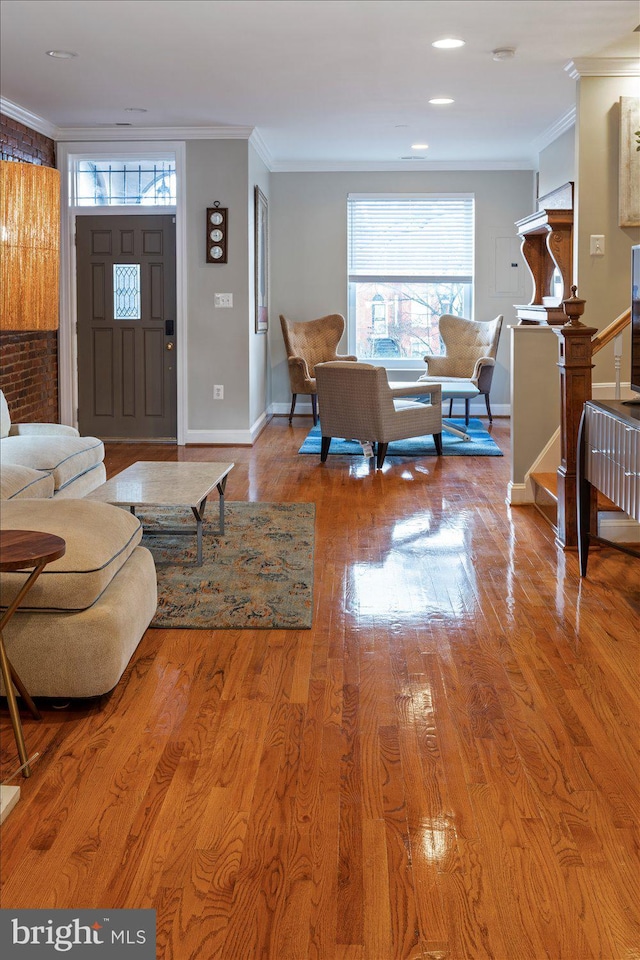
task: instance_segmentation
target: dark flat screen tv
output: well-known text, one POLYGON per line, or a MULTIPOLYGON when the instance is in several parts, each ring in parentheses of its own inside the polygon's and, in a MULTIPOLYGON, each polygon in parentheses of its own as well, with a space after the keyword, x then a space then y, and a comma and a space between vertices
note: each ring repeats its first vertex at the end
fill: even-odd
POLYGON ((628 402, 640 404, 640 244, 632 246, 631 279, 631 355, 630 386, 632 391, 636 392, 639 396, 628 402))

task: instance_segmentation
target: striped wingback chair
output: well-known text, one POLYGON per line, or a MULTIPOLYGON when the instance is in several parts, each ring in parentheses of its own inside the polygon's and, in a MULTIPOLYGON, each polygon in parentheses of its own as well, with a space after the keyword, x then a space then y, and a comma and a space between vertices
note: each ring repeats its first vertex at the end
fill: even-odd
POLYGON ((293 322, 280 315, 281 326, 287 355, 292 399, 289 420, 291 424, 298 394, 310 395, 312 400, 313 424, 317 425, 317 393, 315 375, 315 364, 330 361, 356 361, 357 357, 349 355, 338 355, 337 348, 345 328, 344 316, 337 314, 332 314, 314 320, 293 322))
POLYGON ((376 445, 377 467, 382 468, 390 441, 433 434, 437 455, 442 455, 441 387, 434 383, 429 404, 400 398, 389 385, 386 368, 359 362, 328 362, 315 366, 320 412, 321 434, 321 461, 326 462, 332 437, 369 441, 376 445))
MULTIPOLYGON (((442 383, 444 395, 457 384, 470 383, 484 396, 488 418, 492 421, 489 396, 503 319, 502 314, 492 321, 475 321, 451 315, 442 315, 439 322, 440 333, 446 350, 444 355, 426 355, 427 373, 418 378, 422 381, 442 383)), ((467 421, 469 400, 465 400, 467 421)), ((451 398, 449 411, 451 417, 453 400, 451 398)))

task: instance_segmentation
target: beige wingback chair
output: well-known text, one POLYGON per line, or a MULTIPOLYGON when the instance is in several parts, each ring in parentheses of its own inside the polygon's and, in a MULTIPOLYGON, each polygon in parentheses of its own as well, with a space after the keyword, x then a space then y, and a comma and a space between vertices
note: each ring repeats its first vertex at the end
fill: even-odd
MULTIPOLYGON (((501 314, 491 322, 475 321, 451 315, 442 315, 439 322, 440 333, 445 346, 445 356, 427 355, 424 358, 428 366, 427 373, 419 377, 421 381, 442 383, 444 393, 462 383, 470 383, 484 396, 489 420, 492 421, 489 397, 503 319, 501 314)), ((469 399, 465 403, 465 414, 467 421, 469 414, 469 399)), ((453 400, 451 398, 449 411, 451 417, 453 400)))
POLYGON ((358 362, 329 362, 316 365, 316 376, 321 418, 321 461, 326 462, 332 437, 355 438, 376 444, 377 467, 382 468, 387 450, 390 441, 433 434, 437 455, 442 455, 441 387, 434 383, 429 404, 400 398, 397 391, 390 387, 385 368, 358 362))
POLYGON ((292 401, 289 418, 291 424, 298 394, 311 395, 313 422, 315 426, 318 420, 315 369, 316 364, 329 361, 356 361, 358 357, 347 355, 337 355, 337 348, 344 332, 345 324, 344 317, 338 314, 332 314, 310 321, 292 322, 280 314, 280 319, 287 356, 292 397, 292 401))

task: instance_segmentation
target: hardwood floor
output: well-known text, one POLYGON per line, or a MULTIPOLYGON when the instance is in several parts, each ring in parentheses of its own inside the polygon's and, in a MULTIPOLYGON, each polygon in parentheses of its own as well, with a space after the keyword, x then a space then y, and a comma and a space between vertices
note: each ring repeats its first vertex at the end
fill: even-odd
MULTIPOLYGON (((505 502, 510 458, 390 459, 381 473, 361 458, 300 456, 296 452, 311 423, 306 418, 274 418, 252 449, 112 444, 106 463, 110 477, 136 459, 234 460, 226 491, 228 500, 313 501, 317 504, 314 627, 305 631, 227 631, 149 630, 112 696, 59 711, 44 703, 42 724, 23 714, 28 752, 41 751, 30 780, 19 780, 23 797, 2 828, 2 907, 153 907, 157 910, 158 958, 181 960, 543 960, 636 960, 640 957, 638 789, 638 621, 640 577, 639 562, 613 550, 592 551, 588 579, 580 582, 576 555, 557 551, 551 530, 533 507, 510 508, 505 502)), ((17 765, 8 712, 1 709, 2 770, 6 776, 17 765)), ((492 435, 508 455, 509 423, 496 419, 492 435)))

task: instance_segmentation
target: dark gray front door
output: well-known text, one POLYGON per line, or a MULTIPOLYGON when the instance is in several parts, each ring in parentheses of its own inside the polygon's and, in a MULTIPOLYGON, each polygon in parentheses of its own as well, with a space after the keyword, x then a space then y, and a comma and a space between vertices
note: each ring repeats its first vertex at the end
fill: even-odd
POLYGON ((78 216, 76 223, 78 325, 78 420, 81 433, 107 439, 176 440, 176 350, 175 218, 171 216, 132 216, 78 216))

